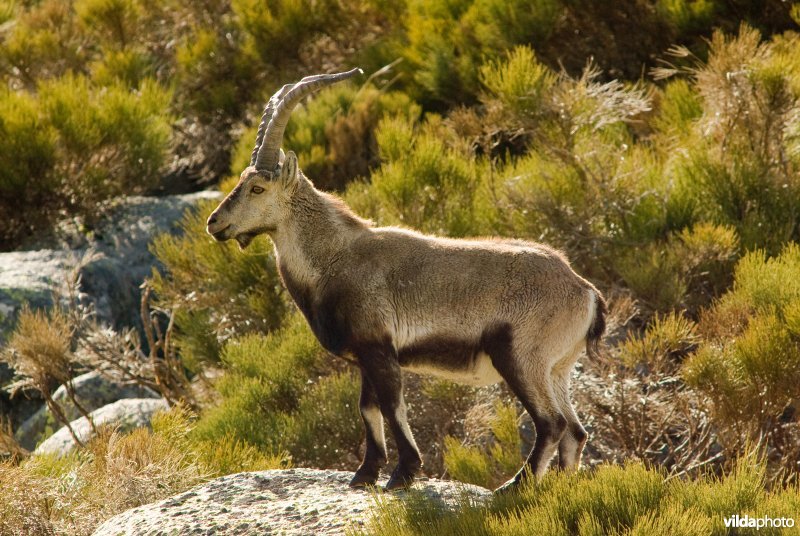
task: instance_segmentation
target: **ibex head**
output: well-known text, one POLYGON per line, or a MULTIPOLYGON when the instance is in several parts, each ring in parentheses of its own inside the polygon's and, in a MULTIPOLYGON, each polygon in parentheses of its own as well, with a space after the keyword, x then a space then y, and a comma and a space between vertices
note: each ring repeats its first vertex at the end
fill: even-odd
POLYGON ((260 123, 250 164, 241 174, 238 184, 226 197, 209 217, 207 223, 207 232, 220 242, 235 238, 243 250, 257 235, 276 230, 280 223, 291 215, 291 198, 300 180, 296 155, 290 151, 285 155, 280 147, 285 129, 292 111, 304 97, 328 85, 351 77, 362 72, 357 68, 343 73, 309 76, 297 83, 285 85, 269 99, 260 123))

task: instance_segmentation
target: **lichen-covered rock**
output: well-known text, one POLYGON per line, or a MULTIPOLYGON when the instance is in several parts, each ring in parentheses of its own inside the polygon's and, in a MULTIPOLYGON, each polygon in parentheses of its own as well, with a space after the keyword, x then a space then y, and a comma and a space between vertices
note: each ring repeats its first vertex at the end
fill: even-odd
MULTIPOLYGON (((235 474, 219 478, 186 492, 162 501, 130 510, 108 520, 95 531, 94 536, 187 535, 191 534, 218 535, 252 535, 277 534, 291 536, 298 535, 343 535, 348 527, 359 527, 369 519, 369 510, 374 504, 374 492, 348 488, 351 473, 331 470, 301 469, 287 469, 235 474)), ((453 482, 430 479, 416 483, 413 493, 424 495, 427 500, 454 504, 467 496, 478 502, 490 496, 490 491, 479 487, 453 482)), ((404 500, 410 493, 401 491, 382 495, 390 500, 404 500)))
POLYGON ((41 250, 0 253, 0 344, 5 339, 4 335, 13 325, 17 314, 23 303, 35 308, 50 304, 52 300, 52 286, 63 282, 70 269, 75 263, 75 257, 72 252, 59 250, 41 250))
MULTIPOLYGON (((144 398, 160 398, 160 395, 149 388, 134 384, 126 383, 106 377, 95 371, 75 377, 72 381, 78 402, 87 412, 91 412, 121 399, 144 398)), ((20 426, 14 434, 17 440, 25 449, 32 450, 41 439, 49 424, 54 427, 56 431, 62 427, 61 423, 55 419, 47 406, 43 405, 40 409, 20 426)), ((82 414, 69 398, 66 389, 62 384, 53 394, 54 401, 59 404, 69 421, 80 418, 82 414)))
POLYGON ((157 233, 176 231, 176 223, 187 209, 204 199, 220 198, 221 192, 205 191, 191 194, 161 197, 128 197, 121 201, 102 218, 90 235, 83 234, 74 222, 63 222, 59 238, 44 239, 22 251, 0 253, 0 345, 4 341, 22 306, 26 303, 35 308, 52 304, 52 287, 62 287, 72 267, 77 265, 88 250, 96 253, 80 270, 84 298, 94 304, 98 319, 115 327, 135 325, 138 321, 139 287, 144 277, 150 274, 157 261, 147 247, 157 233))
MULTIPOLYGON (((144 398, 146 399, 124 399, 105 406, 89 414, 96 427, 104 424, 113 425, 119 427, 120 431, 128 431, 149 425, 153 415, 159 411, 165 411, 169 409, 167 402, 162 399, 144 398)), ((33 454, 53 454, 59 456, 65 456, 75 449, 76 445, 68 429, 63 427, 39 445, 33 454)), ((86 418, 82 417, 70 422, 72 428, 80 440, 85 443, 92 435, 92 429, 86 418)))

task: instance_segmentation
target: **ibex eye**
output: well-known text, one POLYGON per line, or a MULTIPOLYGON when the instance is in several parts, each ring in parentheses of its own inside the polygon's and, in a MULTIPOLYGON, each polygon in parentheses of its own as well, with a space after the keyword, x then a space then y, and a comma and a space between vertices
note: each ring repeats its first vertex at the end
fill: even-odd
POLYGON ((251 190, 252 193, 256 194, 260 194, 264 192, 264 188, 257 186, 253 186, 251 190))

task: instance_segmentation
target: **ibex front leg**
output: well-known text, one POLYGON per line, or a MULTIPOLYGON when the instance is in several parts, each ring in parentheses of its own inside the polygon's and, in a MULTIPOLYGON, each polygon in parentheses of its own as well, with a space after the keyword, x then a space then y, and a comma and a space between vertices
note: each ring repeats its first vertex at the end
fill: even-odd
POLYGON ((421 470, 422 462, 420 454, 407 421, 407 413, 402 390, 402 373, 395 353, 392 348, 384 345, 373 345, 360 349, 357 355, 363 371, 375 390, 382 415, 388 422, 398 450, 399 460, 386 486, 386 490, 409 487, 421 470))
POLYGON ((380 469, 387 461, 383 421, 377 394, 365 371, 361 370, 362 387, 359 405, 365 429, 366 444, 363 462, 356 472, 350 483, 350 487, 363 487, 375 484, 379 476, 380 469))

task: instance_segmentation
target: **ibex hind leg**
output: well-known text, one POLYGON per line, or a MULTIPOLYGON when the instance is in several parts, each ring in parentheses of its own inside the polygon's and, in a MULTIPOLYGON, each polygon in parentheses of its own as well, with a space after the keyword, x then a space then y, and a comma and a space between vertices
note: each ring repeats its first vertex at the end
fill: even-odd
POLYGON ((382 345, 362 349, 357 355, 362 368, 373 386, 378 399, 381 413, 388 423, 398 449, 399 461, 391 475, 386 487, 387 490, 409 487, 421 471, 422 460, 407 421, 407 412, 402 390, 402 373, 396 356, 392 349, 382 345))
POLYGON ((533 352, 522 361, 519 357, 519 351, 513 347, 510 331, 497 333, 483 345, 492 359, 493 364, 504 379, 513 393, 517 396, 532 419, 536 430, 536 437, 534 445, 525 463, 518 473, 497 491, 501 492, 516 488, 525 479, 531 475, 540 476, 545 472, 567 427, 567 419, 563 414, 554 393, 548 362, 533 352))
POLYGON ((567 428, 567 419, 560 410, 549 382, 539 380, 527 382, 511 377, 511 381, 506 380, 512 391, 521 401, 525 409, 531 417, 536 431, 536 436, 533 448, 520 471, 497 491, 504 491, 515 488, 524 480, 532 476, 541 477, 546 471, 556 451, 567 428))
POLYGON ((588 436, 579 419, 571 401, 570 390, 571 377, 575 359, 580 351, 576 351, 576 355, 556 365, 552 372, 553 387, 555 396, 561 411, 567 420, 567 427, 558 445, 559 463, 559 469, 575 469, 579 467, 582 453, 588 436))

